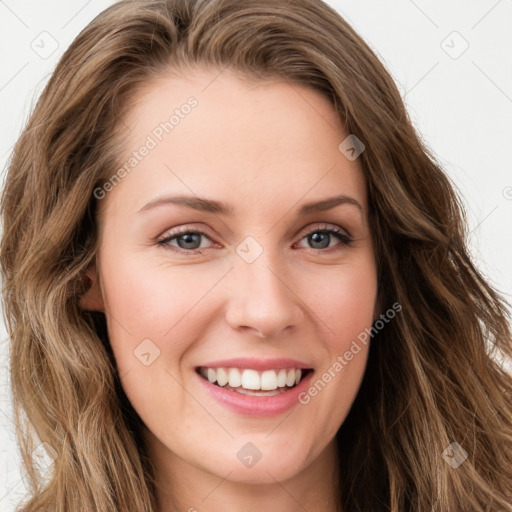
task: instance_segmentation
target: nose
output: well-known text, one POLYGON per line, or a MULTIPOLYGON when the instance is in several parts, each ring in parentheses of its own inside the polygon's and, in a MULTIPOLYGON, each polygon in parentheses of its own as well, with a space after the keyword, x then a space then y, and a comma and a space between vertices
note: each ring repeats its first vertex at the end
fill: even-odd
POLYGON ((286 330, 292 331, 294 327, 298 325, 303 316, 303 303, 293 290, 294 284, 289 272, 284 271, 282 267, 272 263, 269 258, 265 258, 265 252, 255 261, 249 264, 242 260, 237 261, 233 272, 231 272, 229 288, 229 299, 227 308, 226 319, 229 325, 234 329, 241 332, 247 332, 263 338, 278 336, 286 330))

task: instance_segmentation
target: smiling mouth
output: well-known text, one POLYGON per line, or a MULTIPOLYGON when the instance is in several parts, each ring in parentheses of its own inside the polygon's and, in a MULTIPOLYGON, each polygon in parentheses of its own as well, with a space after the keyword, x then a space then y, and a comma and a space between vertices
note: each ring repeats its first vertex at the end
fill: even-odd
POLYGON ((253 396, 274 396, 285 392, 292 389, 302 381, 314 369, 282 368, 260 371, 248 368, 221 368, 199 367, 195 370, 202 378, 219 387, 242 394, 253 396))

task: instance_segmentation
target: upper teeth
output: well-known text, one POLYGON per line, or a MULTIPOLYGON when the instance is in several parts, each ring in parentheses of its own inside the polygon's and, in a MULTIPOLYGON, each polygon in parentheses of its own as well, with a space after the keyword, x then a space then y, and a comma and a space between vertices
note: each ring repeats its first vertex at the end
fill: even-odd
POLYGON ((253 369, 223 368, 208 368, 202 367, 199 372, 212 383, 217 382, 219 386, 224 386, 227 384, 231 387, 235 388, 240 386, 245 389, 252 390, 274 390, 280 387, 288 386, 291 387, 299 383, 303 372, 299 369, 278 369, 267 370, 260 372, 253 369))

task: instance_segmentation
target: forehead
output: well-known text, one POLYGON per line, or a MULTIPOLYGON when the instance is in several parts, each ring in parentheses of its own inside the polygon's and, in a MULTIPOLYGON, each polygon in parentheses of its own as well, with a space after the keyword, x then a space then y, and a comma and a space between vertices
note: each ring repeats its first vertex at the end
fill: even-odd
POLYGON ((283 201, 297 201, 302 197, 309 200, 331 197, 337 193, 355 196, 365 206, 366 196, 364 179, 358 160, 350 161, 337 148, 347 136, 341 120, 328 99, 319 92, 306 86, 284 81, 251 82, 228 70, 217 72, 199 70, 189 76, 166 76, 152 82, 139 94, 124 122, 127 127, 122 139, 123 150, 118 163, 128 171, 104 202, 115 203, 121 198, 124 205, 134 212, 162 191, 213 198, 234 205, 240 213, 257 199, 262 207, 277 206, 283 201))

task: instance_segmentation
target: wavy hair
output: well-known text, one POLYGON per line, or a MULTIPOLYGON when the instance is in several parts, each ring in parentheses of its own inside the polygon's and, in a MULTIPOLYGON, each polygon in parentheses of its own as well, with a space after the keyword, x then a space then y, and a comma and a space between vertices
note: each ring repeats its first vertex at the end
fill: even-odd
POLYGON ((78 300, 88 287, 85 271, 98 250, 97 200, 92 192, 118 169, 124 119, 142 89, 157 78, 202 67, 220 72, 228 67, 250 81, 280 80, 308 86, 328 97, 348 133, 356 135, 367 147, 360 157, 367 187, 379 280, 379 300, 383 310, 398 300, 404 310, 373 338, 363 382, 349 414, 337 433, 340 472, 339 485, 342 509, 351 512, 390 511, 399 512, 512 511, 512 378, 497 359, 512 356, 509 304, 474 265, 468 250, 466 217, 458 194, 437 160, 415 131, 394 81, 376 55, 337 12, 319 0, 123 0, 104 10, 80 33, 60 59, 12 152, 1 202, 3 230, 0 252, 5 320, 10 337, 10 364, 17 436, 24 466, 30 478, 30 495, 20 510, 27 512, 51 511, 150 512, 158 511, 153 468, 140 434, 141 421, 124 394, 109 343, 104 313, 81 310, 78 300), (57 452, 50 478, 44 483, 30 455, 39 442, 46 442, 57 452), (443 460, 443 451, 455 440, 467 451, 468 459, 455 470, 443 460))

